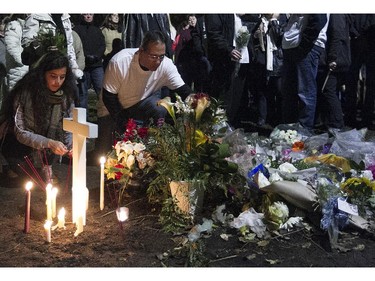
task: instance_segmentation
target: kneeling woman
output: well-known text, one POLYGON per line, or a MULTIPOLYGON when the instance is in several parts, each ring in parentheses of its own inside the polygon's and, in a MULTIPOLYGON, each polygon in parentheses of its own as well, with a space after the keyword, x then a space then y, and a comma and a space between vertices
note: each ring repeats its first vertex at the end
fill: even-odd
POLYGON ((52 175, 52 165, 59 155, 62 156, 69 153, 72 145, 72 138, 71 133, 63 131, 63 118, 71 117, 74 106, 75 82, 67 57, 58 51, 50 51, 41 58, 35 67, 28 72, 16 85, 10 94, 12 101, 14 128, 14 135, 16 139, 17 148, 17 152, 12 148, 12 152, 24 157, 36 150, 42 160, 42 175, 45 181, 50 182, 52 175))

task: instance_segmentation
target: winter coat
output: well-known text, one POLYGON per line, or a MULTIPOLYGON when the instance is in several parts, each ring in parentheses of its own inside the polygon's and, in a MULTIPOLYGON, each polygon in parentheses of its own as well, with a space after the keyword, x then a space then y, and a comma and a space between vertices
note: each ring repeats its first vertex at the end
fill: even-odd
POLYGON ((73 38, 73 44, 76 55, 76 58, 79 69, 83 71, 85 67, 85 59, 83 47, 82 42, 78 34, 73 30, 72 32, 73 38))
POLYGON ((336 67, 335 72, 343 72, 348 71, 351 63, 351 54, 350 45, 349 28, 350 30, 348 15, 344 14, 331 14, 327 31, 327 42, 326 47, 320 58, 320 68, 330 64, 332 62, 336 62, 336 67))
MULTIPOLYGON (((122 39, 124 43, 124 48, 140 48, 145 33, 150 30, 148 18, 148 14, 126 14, 124 17, 124 25, 122 39)), ((172 47, 172 40, 170 30, 170 26, 167 14, 153 14, 158 26, 158 30, 164 33, 166 40, 166 55, 171 59, 173 54, 172 47)))
MULTIPOLYGON (((22 45, 24 48, 29 46, 34 40, 37 35, 41 33, 44 34, 48 34, 51 30, 55 35, 58 27, 54 21, 51 14, 31 14, 26 20, 25 25, 23 31, 22 41, 22 45)), ((69 14, 63 13, 61 17, 62 24, 64 28, 67 45, 67 55, 69 59, 70 65, 74 74, 77 79, 82 77, 83 75, 82 71, 80 70, 76 61, 76 57, 75 52, 73 45, 72 27, 69 14)))
POLYGON ((100 28, 96 26, 92 23, 88 23, 82 20, 82 22, 74 27, 74 31, 76 31, 80 38, 82 42, 83 47, 85 56, 85 69, 91 69, 104 66, 102 62, 106 46, 104 36, 100 28))
POLYGON ((9 91, 13 88, 17 81, 19 81, 28 71, 29 67, 23 64, 21 59, 21 55, 23 50, 21 43, 23 26, 25 21, 22 19, 18 19, 7 23, 5 31, 6 56, 7 77, 5 81, 9 91))
POLYGON ((109 54, 112 50, 112 44, 114 39, 117 38, 121 39, 122 38, 122 34, 116 29, 112 29, 105 27, 104 27, 101 29, 105 39, 106 47, 104 54, 105 55, 109 54))
POLYGON ((235 47, 233 44, 234 32, 234 14, 207 14, 205 18, 206 27, 207 35, 207 39, 208 57, 210 61, 230 62, 230 54, 235 47))

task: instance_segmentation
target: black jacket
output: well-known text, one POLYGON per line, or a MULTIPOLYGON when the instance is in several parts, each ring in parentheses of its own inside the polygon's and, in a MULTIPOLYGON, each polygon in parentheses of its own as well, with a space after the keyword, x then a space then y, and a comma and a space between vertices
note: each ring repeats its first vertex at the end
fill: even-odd
POLYGON ((327 31, 327 41, 325 50, 321 56, 321 65, 327 65, 332 62, 336 62, 337 66, 335 70, 337 72, 341 72, 346 71, 349 69, 351 62, 350 39, 349 34, 350 25, 349 22, 349 18, 347 14, 330 14, 329 24, 327 31))
POLYGON ((73 29, 79 35, 82 42, 83 47, 85 56, 85 61, 86 69, 99 67, 104 66, 102 62, 104 54, 106 48, 105 39, 103 34, 100 28, 91 23, 81 22, 81 24, 75 26, 73 29))

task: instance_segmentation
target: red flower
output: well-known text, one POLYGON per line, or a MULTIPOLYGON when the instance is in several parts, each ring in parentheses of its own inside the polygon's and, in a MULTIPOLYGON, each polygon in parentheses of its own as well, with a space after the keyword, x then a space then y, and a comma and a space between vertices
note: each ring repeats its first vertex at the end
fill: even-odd
POLYGON ((146 127, 142 127, 138 129, 137 133, 139 136, 139 137, 143 139, 147 136, 148 132, 148 128, 146 127))
MULTIPOLYGON (((119 171, 115 172, 115 178, 116 180, 120 180, 123 175, 123 173, 119 171)), ((117 168, 122 169, 125 167, 121 164, 116 164, 114 167, 117 168)))

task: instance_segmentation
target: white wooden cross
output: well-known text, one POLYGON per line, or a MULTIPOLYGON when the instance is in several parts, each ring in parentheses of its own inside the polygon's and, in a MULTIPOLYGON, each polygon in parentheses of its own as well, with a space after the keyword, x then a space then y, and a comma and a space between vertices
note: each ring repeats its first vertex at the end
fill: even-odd
POLYGON ((72 217, 73 223, 76 223, 77 229, 74 236, 76 236, 83 231, 83 225, 86 225, 86 211, 88 207, 88 201, 89 193, 86 184, 86 138, 98 138, 98 126, 92 123, 86 122, 86 108, 73 108, 73 118, 64 118, 63 123, 63 130, 73 133, 73 160, 72 171, 73 169, 72 178, 72 217))

